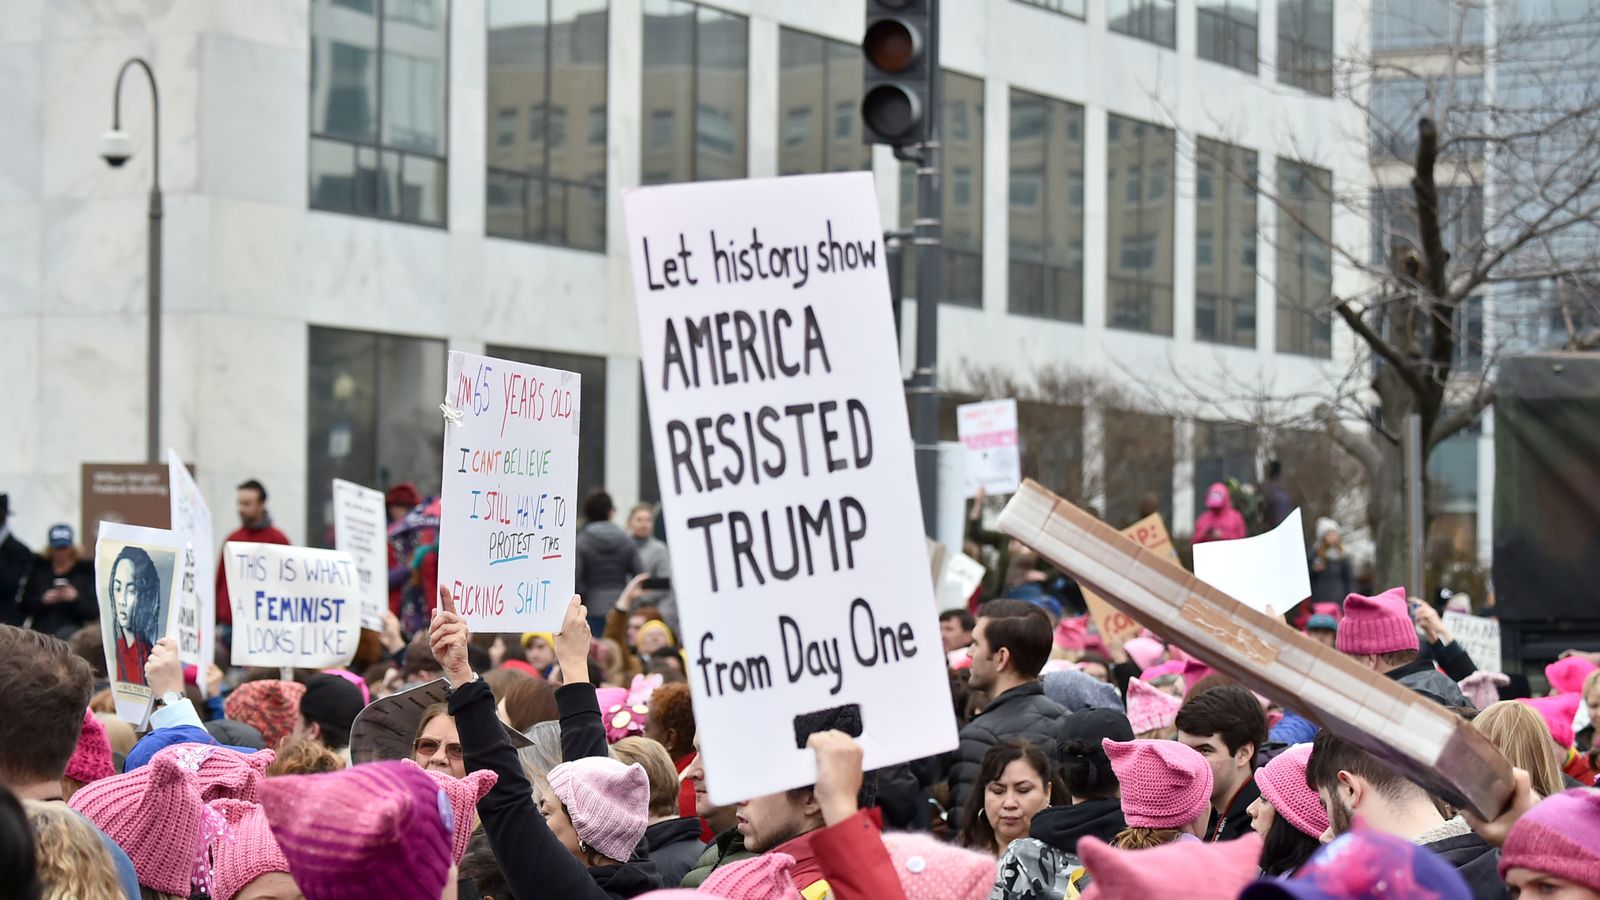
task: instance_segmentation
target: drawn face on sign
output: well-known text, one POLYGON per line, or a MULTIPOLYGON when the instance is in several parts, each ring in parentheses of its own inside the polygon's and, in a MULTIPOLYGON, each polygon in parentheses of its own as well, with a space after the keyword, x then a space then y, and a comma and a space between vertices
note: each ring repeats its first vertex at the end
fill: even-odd
POLYGON ((129 629, 133 608, 137 600, 134 585, 138 569, 131 558, 120 558, 114 565, 111 577, 111 591, 113 607, 115 611, 119 630, 125 632, 129 629))

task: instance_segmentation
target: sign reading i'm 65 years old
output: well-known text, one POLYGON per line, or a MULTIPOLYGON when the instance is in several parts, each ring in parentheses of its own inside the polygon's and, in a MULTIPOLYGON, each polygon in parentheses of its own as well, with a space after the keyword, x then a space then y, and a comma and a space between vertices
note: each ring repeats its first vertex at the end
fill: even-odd
POLYGON ((439 584, 450 588, 456 607, 474 632, 558 631, 573 587, 576 526, 580 377, 572 372, 454 351, 449 354, 446 405, 451 423, 445 429, 440 523, 439 584))
POLYGON ((710 760, 760 759, 761 765, 708 765, 708 791, 719 805, 814 782, 816 765, 804 742, 811 731, 833 727, 858 735, 868 770, 942 752, 957 745, 925 541, 889 294, 887 265, 872 178, 866 172, 661 186, 628 191, 624 199, 652 436, 701 748, 710 760))

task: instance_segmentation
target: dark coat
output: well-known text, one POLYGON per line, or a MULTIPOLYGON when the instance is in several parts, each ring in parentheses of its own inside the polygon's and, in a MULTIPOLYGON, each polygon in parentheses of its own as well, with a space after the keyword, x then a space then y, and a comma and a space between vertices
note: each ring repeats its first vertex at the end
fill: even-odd
POLYGON ((645 570, 638 550, 632 539, 615 522, 589 522, 577 533, 575 560, 575 592, 582 596, 590 616, 599 617, 608 613, 629 581, 645 570))
POLYGON ((90 560, 78 559, 64 575, 57 576, 49 560, 35 556, 32 568, 23 586, 21 594, 21 607, 23 614, 32 617, 31 626, 34 630, 65 638, 72 632, 99 618, 94 568, 90 560), (77 592, 77 599, 69 603, 46 604, 44 595, 55 586, 58 578, 67 581, 77 592))
POLYGON ((1510 895, 1498 873, 1499 851, 1490 847, 1476 834, 1469 832, 1465 834, 1422 845, 1424 849, 1430 850, 1455 867, 1470 887, 1474 900, 1509 900, 1510 895))
POLYGON ((1386 675, 1404 686, 1442 701, 1446 706, 1459 707, 1473 706, 1452 679, 1436 669, 1430 660, 1420 657, 1412 662, 1389 671, 1386 675))
POLYGON ((1419 658, 1427 660, 1435 664, 1452 680, 1458 683, 1476 673, 1477 669, 1469 654, 1458 642, 1452 641, 1447 644, 1435 642, 1423 642, 1420 647, 1419 658))
POLYGON ((0 543, 0 624, 21 625, 25 618, 18 601, 24 582, 27 578, 36 557, 14 535, 7 533, 0 543))
POLYGON ((691 816, 670 819, 648 826, 645 835, 649 858, 665 886, 676 886, 694 866, 706 846, 700 839, 700 819, 691 816))
POLYGON ((1036 814, 1031 823, 1030 836, 1076 857, 1077 842, 1084 837, 1093 837, 1108 842, 1127 827, 1118 798, 1083 801, 1072 805, 1047 807, 1036 814))
POLYGON ((1212 809, 1204 841, 1234 840, 1252 832, 1253 828, 1247 810, 1252 803, 1260 797, 1260 790, 1252 776, 1239 790, 1228 807, 1224 815, 1220 817, 1212 809), (1222 826, 1220 835, 1216 834, 1219 824, 1222 826))
POLYGON ((1314 603, 1325 602, 1342 604, 1347 595, 1354 591, 1353 569, 1347 557, 1323 560, 1324 565, 1322 571, 1317 571, 1312 565, 1318 557, 1314 550, 1308 557, 1308 563, 1310 586, 1310 601, 1314 603))
POLYGON ((1044 694, 1041 683, 1035 680, 1011 689, 992 699, 983 712, 961 729, 949 774, 951 826, 960 827, 965 802, 979 773, 984 755, 1000 741, 1014 738, 1027 740, 1038 745, 1052 758, 1057 744, 1062 738, 1061 732, 1070 713, 1044 694))

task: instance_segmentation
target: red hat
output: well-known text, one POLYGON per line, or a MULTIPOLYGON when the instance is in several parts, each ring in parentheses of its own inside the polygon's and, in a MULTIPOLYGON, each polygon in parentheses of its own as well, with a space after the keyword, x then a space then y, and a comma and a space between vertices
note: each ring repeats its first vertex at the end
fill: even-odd
POLYGON ((386 493, 385 506, 394 506, 403 505, 409 509, 418 505, 421 501, 421 496, 413 482, 408 481, 391 486, 386 493))
POLYGON ((64 774, 75 781, 86 785, 115 774, 112 751, 105 726, 87 709, 78 741, 64 774))
POLYGON ((1126 823, 1131 827, 1160 828, 1181 828, 1197 820, 1208 812, 1213 785, 1213 773, 1207 761, 1197 751, 1179 742, 1166 740, 1139 740, 1120 742, 1102 738, 1102 745, 1121 786, 1121 805, 1126 823))
POLYGON ((242 683, 225 699, 224 708, 226 716, 252 726, 260 731, 268 747, 275 748, 293 731, 298 721, 301 701, 306 691, 305 686, 297 682, 276 680, 258 680, 242 683))
POLYGON ((1409 612, 1406 593, 1404 587, 1394 587, 1378 595, 1370 597, 1352 593, 1346 597, 1344 608, 1345 615, 1339 626, 1336 638, 1336 648, 1347 655, 1358 656, 1370 654, 1382 654, 1419 649, 1419 639, 1409 612))

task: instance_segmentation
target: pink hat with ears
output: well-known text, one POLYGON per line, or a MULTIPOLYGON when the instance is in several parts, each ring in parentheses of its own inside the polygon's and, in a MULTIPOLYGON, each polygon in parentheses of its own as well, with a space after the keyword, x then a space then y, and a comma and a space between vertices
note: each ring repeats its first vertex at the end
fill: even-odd
POLYGON ((1183 660, 1173 659, 1145 669, 1142 673, 1142 677, 1147 681, 1166 675, 1182 674, 1187 662, 1183 660))
POLYGON ((1583 657, 1571 656, 1552 663, 1544 668, 1545 674, 1552 689, 1558 694, 1581 694, 1585 681, 1590 673, 1600 670, 1600 667, 1583 657))
POLYGON ((1069 618, 1063 618, 1058 622, 1053 636, 1054 644, 1058 649, 1083 651, 1087 640, 1087 615, 1069 618))
POLYGON ((1160 663, 1167 647, 1159 641, 1141 636, 1127 640, 1123 646, 1130 658, 1142 670, 1146 670, 1160 663))
POLYGON ((1335 645, 1340 652, 1354 656, 1389 653, 1419 649, 1419 640, 1410 612, 1404 587, 1395 587, 1371 597, 1353 593, 1347 596, 1344 605, 1344 618, 1339 624, 1335 645))
POLYGON ((1118 850, 1093 837, 1086 837, 1078 842, 1078 852, 1093 881, 1082 896, 1084 900, 1130 897, 1182 897, 1186 900, 1235 900, 1258 873, 1262 841, 1259 835, 1251 832, 1236 840, 1215 842, 1179 841, 1144 850, 1118 850))
POLYGON ((236 799, 254 803, 258 801, 266 770, 275 761, 276 755, 272 750, 243 753, 221 746, 185 742, 162 749, 151 760, 165 756, 177 761, 185 768, 193 772, 203 801, 208 803, 220 799, 236 799))
POLYGON ((883 835, 883 842, 888 851, 906 900, 986 900, 995 886, 997 862, 993 856, 945 843, 925 833, 891 833, 883 835))
POLYGON ((1578 694, 1564 694, 1550 697, 1530 698, 1522 698, 1517 701, 1531 706, 1544 720, 1553 740, 1563 748, 1569 749, 1574 745, 1575 737, 1573 723, 1582 699, 1578 694))
POLYGON ((78 741, 64 774, 68 777, 84 785, 116 774, 111 747, 105 727, 91 712, 85 710, 83 724, 78 741))
POLYGON ((213 837, 210 847, 213 861, 212 900, 231 900, 252 882, 264 875, 277 872, 290 873, 289 864, 271 831, 263 810, 258 804, 228 799, 212 801, 210 807, 222 815, 227 824, 221 833, 213 837))
MULTIPOLYGON (((476 813, 476 804, 491 790, 498 780, 497 773, 487 770, 478 770, 458 779, 446 773, 431 769, 422 770, 432 778, 443 792, 451 805, 455 825, 452 840, 452 851, 454 862, 459 864, 465 853, 470 840, 476 813)), ((419 767, 414 761, 407 758, 404 762, 419 767)))
POLYGON ((1314 838, 1319 838, 1329 828, 1329 818, 1318 791, 1308 785, 1306 773, 1313 745, 1306 743, 1294 746, 1282 752, 1255 772, 1254 779, 1264 798, 1271 804, 1275 811, 1299 831, 1314 838))
POLYGON ((1127 713, 1134 735, 1171 727, 1175 722, 1177 714, 1182 705, 1182 700, 1156 688, 1151 687, 1137 677, 1129 680, 1126 702, 1127 713))
POLYGON ((770 852, 721 866, 711 873, 701 885, 701 892, 694 895, 704 898, 707 894, 727 900, 803 900, 792 879, 791 871, 796 859, 788 853, 770 852))
POLYGON ((1213 669, 1204 663, 1192 658, 1185 661, 1182 676, 1186 690, 1192 689, 1195 684, 1214 673, 1213 669))
POLYGON ((188 897, 194 884, 211 890, 207 845, 223 826, 222 817, 202 802, 196 774, 177 757, 164 751, 136 771, 102 779, 75 792, 68 806, 85 816, 129 855, 141 885, 156 891, 188 897))
POLYGON ((1205 758, 1187 745, 1172 740, 1139 740, 1119 742, 1104 737, 1101 743, 1121 787, 1121 807, 1128 826, 1160 829, 1185 827, 1208 813, 1213 785, 1213 773, 1205 758))

